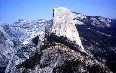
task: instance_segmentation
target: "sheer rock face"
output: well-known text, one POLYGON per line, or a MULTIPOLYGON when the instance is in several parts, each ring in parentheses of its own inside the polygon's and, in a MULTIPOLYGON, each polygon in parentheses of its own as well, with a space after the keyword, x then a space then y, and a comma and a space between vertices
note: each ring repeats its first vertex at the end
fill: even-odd
POLYGON ((63 36, 68 38, 69 40, 77 42, 75 43, 81 47, 80 51, 85 52, 84 48, 83 47, 80 39, 79 34, 75 26, 76 23, 77 25, 77 21, 73 19, 76 18, 76 15, 73 13, 68 9, 63 7, 58 7, 60 8, 54 8, 53 13, 53 24, 51 32, 54 33, 58 36, 63 36))

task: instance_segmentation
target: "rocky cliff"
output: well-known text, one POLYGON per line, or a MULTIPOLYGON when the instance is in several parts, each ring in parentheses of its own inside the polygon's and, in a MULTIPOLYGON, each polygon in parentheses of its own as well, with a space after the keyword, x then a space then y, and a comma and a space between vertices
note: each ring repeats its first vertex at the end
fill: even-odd
POLYGON ((62 36, 66 37, 70 40, 73 41, 77 42, 75 43, 77 44, 81 47, 80 51, 85 52, 84 48, 83 47, 80 39, 79 34, 76 28, 75 24, 77 24, 77 22, 78 21, 74 20, 75 16, 69 9, 61 7, 57 8, 54 8, 53 13, 53 24, 51 32, 56 34, 58 36, 62 36))
POLYGON ((81 73, 85 72, 90 73, 112 73, 108 67, 103 63, 102 63, 95 59, 91 53, 85 49, 84 49, 78 32, 75 25, 79 23, 75 20, 75 14, 73 14, 70 10, 66 8, 61 7, 59 8, 54 8, 52 22, 50 22, 50 25, 46 25, 44 34, 43 36, 39 35, 36 36, 32 38, 25 44, 20 45, 7 66, 6 71, 4 72, 9 73, 81 73), (42 38, 44 39, 41 39, 42 38))

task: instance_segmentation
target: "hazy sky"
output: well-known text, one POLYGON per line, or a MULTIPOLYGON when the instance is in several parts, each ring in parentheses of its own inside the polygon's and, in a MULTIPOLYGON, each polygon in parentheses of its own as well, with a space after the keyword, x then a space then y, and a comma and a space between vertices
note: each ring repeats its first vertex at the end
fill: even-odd
POLYGON ((112 18, 116 18, 116 0, 0 0, 0 21, 3 22, 7 23, 11 23, 18 20, 19 19, 26 19, 30 20, 33 19, 31 20, 42 19, 51 19, 52 17, 52 9, 56 7, 65 7, 71 9, 73 11, 81 13, 86 15, 95 16, 102 16, 112 18))

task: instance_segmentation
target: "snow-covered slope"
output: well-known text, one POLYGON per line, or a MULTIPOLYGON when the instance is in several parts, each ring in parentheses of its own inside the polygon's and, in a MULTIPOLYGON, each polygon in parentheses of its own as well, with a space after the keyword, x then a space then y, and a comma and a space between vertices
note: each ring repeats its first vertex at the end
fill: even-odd
POLYGON ((30 21, 23 20, 19 20, 19 21, 9 25, 1 24, 0 25, 1 25, 0 28, 0 60, 1 64, 0 62, 0 67, 5 67, 8 63, 9 60, 13 58, 14 54, 17 54, 15 53, 19 50, 20 46, 25 45, 30 43, 32 39, 33 38, 37 36, 39 36, 39 38, 41 41, 45 38, 43 37, 45 33, 44 34, 46 24, 50 25, 49 24, 49 21, 42 20, 30 21))
POLYGON ((3 30, 2 26, 0 26, 0 67, 2 67, 6 66, 8 62, 11 58, 13 51, 14 51, 13 47, 13 43, 10 39, 9 35, 3 30))
MULTIPOLYGON (((39 35, 43 36, 44 34, 46 24, 50 25, 49 24, 48 22, 50 21, 41 20, 33 21, 19 20, 19 22, 16 22, 11 25, 5 25, 4 27, 4 31, 5 29, 6 33, 8 33, 12 40, 17 41, 15 42, 20 42, 17 44, 28 44, 28 43, 30 40, 38 35, 39 35)), ((41 39, 43 39, 42 37, 41 39)))
POLYGON ((107 28, 112 27, 112 19, 103 17, 101 16, 87 16, 83 14, 79 13, 73 12, 75 14, 76 18, 75 19, 79 22, 78 25, 91 25, 102 28, 107 28))

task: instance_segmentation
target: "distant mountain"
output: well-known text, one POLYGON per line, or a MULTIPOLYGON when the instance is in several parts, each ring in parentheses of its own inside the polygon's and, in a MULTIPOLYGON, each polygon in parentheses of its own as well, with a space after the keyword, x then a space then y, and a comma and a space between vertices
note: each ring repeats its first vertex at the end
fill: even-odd
POLYGON ((49 21, 42 20, 32 21, 19 20, 19 21, 14 23, 10 25, 7 25, 3 26, 3 27, 7 34, 8 32, 9 36, 13 39, 11 40, 18 41, 21 43, 26 44, 26 42, 30 40, 32 38, 38 35, 43 34, 43 33, 45 30, 46 23, 47 24, 49 24, 49 21))
MULTIPOLYGON (((79 20, 80 23, 84 25, 84 24, 89 25, 91 25, 102 28, 108 27, 112 27, 113 23, 114 20, 112 19, 107 18, 100 16, 88 16, 78 13, 74 12, 72 13, 76 14, 77 17, 74 19, 79 20)), ((80 24, 79 23, 79 25, 80 25, 80 24)))
MULTIPOLYGON (((2 67, 6 66, 8 62, 12 57, 11 55, 14 55, 17 50, 18 50, 21 45, 29 44, 27 43, 34 37, 38 35, 38 36, 41 35, 41 36, 44 35, 45 28, 46 24, 49 24, 49 21, 39 20, 35 21, 31 21, 19 20, 18 22, 14 22, 14 23, 9 25, 7 24, 8 25, 1 23, 0 26, 0 34, 1 32, 0 37, 0 42, 1 40, 0 47, 1 52, 0 55, 0 61, 4 63, 2 63, 1 62, 0 67, 2 67)), ((39 38, 42 39, 44 38, 39 38)))
POLYGON ((109 73, 116 72, 116 57, 115 59, 116 53, 116 21, 115 19, 111 19, 99 16, 87 16, 80 13, 77 13, 63 7, 58 7, 60 8, 54 8, 53 11, 53 18, 50 20, 42 20, 44 19, 34 20, 30 21, 21 19, 19 21, 15 22, 12 24, 6 25, 2 23, 0 23, 0 42, 1 40, 0 47, 1 52, 0 57, 0 61, 3 62, 0 66, 0 71, 2 72, 11 73, 63 73, 81 73, 85 72, 92 73, 109 73), (6 71, 5 69, 6 66, 6 71))
POLYGON ((108 66, 112 71, 116 72, 116 58, 113 56, 116 56, 116 21, 115 19, 111 19, 99 16, 88 16, 78 13, 74 12, 72 13, 76 14, 77 17, 75 18, 73 18, 79 22, 79 24, 78 22, 76 26, 82 40, 83 46, 90 51, 91 51, 92 55, 94 55, 95 58, 100 61, 108 65, 108 66))
POLYGON ((93 26, 84 25, 84 26, 77 25, 77 28, 79 32, 80 36, 82 39, 83 46, 90 51, 91 51, 91 52, 94 56, 95 57, 102 62, 106 64, 110 67, 111 70, 115 71, 116 65, 116 58, 113 56, 116 56, 116 43, 115 45, 116 41, 116 34, 115 36, 116 32, 116 28, 101 28, 93 26))

